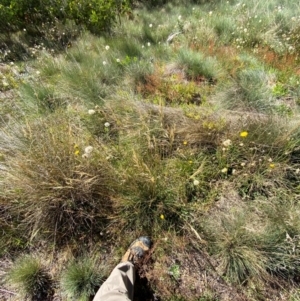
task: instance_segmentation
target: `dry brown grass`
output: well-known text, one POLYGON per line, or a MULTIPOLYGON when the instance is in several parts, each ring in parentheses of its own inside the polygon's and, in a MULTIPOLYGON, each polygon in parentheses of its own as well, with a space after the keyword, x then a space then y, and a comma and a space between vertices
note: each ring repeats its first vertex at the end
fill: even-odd
POLYGON ((99 233, 99 229, 106 223, 106 219, 111 207, 110 197, 115 181, 115 177, 105 157, 105 149, 96 141, 84 135, 74 120, 67 117, 57 119, 52 116, 48 118, 39 120, 25 125, 18 125, 14 136, 10 136, 11 142, 7 145, 2 145, 6 152, 5 168, 2 172, 3 177, 1 184, 6 190, 6 199, 12 203, 11 210, 20 216, 20 226, 25 227, 30 234, 30 240, 39 235, 50 237, 55 242, 69 240, 73 238, 84 239, 93 233, 99 233), (93 145, 92 151, 87 158, 83 157, 85 147, 93 145))

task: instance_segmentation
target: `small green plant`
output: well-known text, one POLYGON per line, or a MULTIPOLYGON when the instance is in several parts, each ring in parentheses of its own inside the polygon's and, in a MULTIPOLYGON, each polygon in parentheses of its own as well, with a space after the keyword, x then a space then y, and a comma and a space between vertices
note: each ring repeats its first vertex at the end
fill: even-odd
POLYGON ((177 281, 179 280, 181 275, 180 270, 180 266, 177 264, 173 264, 169 269, 169 274, 177 281))
POLYGON ((35 301, 50 300, 52 293, 52 280, 50 276, 39 260, 35 257, 27 255, 22 257, 15 261, 13 266, 8 273, 8 280, 20 293, 24 298, 30 298, 30 300, 35 301))
POLYGON ((73 261, 66 267, 61 276, 60 284, 63 294, 67 296, 69 301, 75 299, 81 301, 86 301, 90 300, 91 296, 95 295, 96 292, 101 285, 103 281, 103 275, 101 271, 96 267, 96 262, 88 258, 81 258, 73 261))

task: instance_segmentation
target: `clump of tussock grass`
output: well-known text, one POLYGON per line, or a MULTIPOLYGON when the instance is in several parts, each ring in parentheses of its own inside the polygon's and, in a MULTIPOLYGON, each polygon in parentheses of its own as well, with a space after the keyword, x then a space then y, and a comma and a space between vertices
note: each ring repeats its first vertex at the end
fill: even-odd
POLYGON ((68 299, 72 300, 75 298, 81 301, 88 301, 93 296, 94 296, 101 285, 104 279, 103 271, 100 270, 99 266, 96 267, 95 261, 89 258, 84 257, 76 260, 71 261, 66 268, 62 273, 60 281, 60 285, 62 293, 67 296, 68 299))
MULTIPOLYGON (((69 48, 65 56, 61 56, 52 60, 46 55, 40 64, 36 64, 37 71, 41 73, 41 77, 35 83, 36 88, 33 90, 42 89, 47 85, 42 85, 43 87, 39 88, 41 78, 48 82, 49 89, 55 87, 55 91, 60 91, 60 93, 55 93, 59 99, 65 99, 65 102, 69 104, 83 103, 84 102, 94 104, 103 104, 105 98, 114 91, 115 86, 122 76, 123 70, 117 62, 119 58, 119 52, 113 49, 115 47, 109 47, 108 41, 104 40, 96 41, 90 35, 86 35, 71 48, 69 48)), ((28 82, 28 87, 32 86, 32 82, 28 82)))
MULTIPOLYGON (((217 259, 218 263, 218 271, 224 275, 231 282, 236 283, 245 284, 249 281, 255 281, 255 286, 265 282, 271 282, 278 283, 279 281, 291 279, 296 270, 292 264, 296 257, 289 250, 288 245, 281 249, 280 244, 280 240, 284 246, 285 236, 284 231, 278 231, 279 228, 269 227, 269 219, 264 215, 257 214, 255 206, 249 205, 244 203, 239 199, 238 195, 228 191, 224 191, 217 208, 212 208, 208 214, 203 219, 202 228, 202 237, 207 238, 208 248, 213 257, 217 259), (281 267, 286 271, 286 279, 281 274, 274 272, 278 267, 278 273, 281 267), (277 256, 275 249, 278 245, 277 256)), ((259 203, 258 199, 255 204, 259 203)), ((224 188, 228 188, 227 184, 224 188)))
POLYGON ((51 83, 55 83, 55 81, 60 75, 59 76, 61 69, 61 60, 59 56, 51 56, 51 55, 47 53, 42 53, 41 56, 43 63, 41 64, 37 64, 38 72, 40 69, 41 74, 43 78, 47 79, 47 82, 51 83))
POLYGON ((118 49, 120 59, 124 59, 127 56, 131 58, 138 57, 136 58, 140 58, 142 55, 141 46, 136 40, 134 41, 130 41, 122 39, 115 39, 117 40, 112 40, 111 42, 116 49, 118 49))
POLYGON ((184 27, 185 22, 182 27, 186 29, 184 34, 189 42, 192 49, 197 50, 197 49, 202 50, 207 50, 207 45, 214 45, 218 40, 218 36, 215 30, 206 20, 206 15, 203 15, 202 11, 198 8, 196 12, 192 12, 192 18, 187 20, 186 27, 184 27), (202 18, 203 21, 199 24, 198 20, 202 18))
MULTIPOLYGON (((102 58, 90 56, 88 60, 79 64, 75 62, 64 63, 61 70, 62 76, 60 83, 59 83, 66 92, 70 95, 79 97, 84 102, 94 104, 103 104, 105 98, 113 92, 116 84, 120 77, 120 72, 121 70, 116 63, 107 56, 103 56, 102 58)), ((84 49, 80 50, 84 52, 84 49)))
POLYGON ((53 292, 52 287, 52 283, 53 281, 50 275, 39 259, 30 255, 26 255, 19 258, 14 262, 13 267, 9 271, 7 275, 7 281, 13 285, 17 290, 23 298, 34 301, 51 300, 53 292))
POLYGON ((128 63, 125 60, 124 65, 126 71, 126 75, 124 81, 127 85, 129 85, 135 89, 136 91, 136 87, 140 84, 138 83, 145 83, 146 81, 147 76, 151 75, 153 71, 153 65, 150 60, 150 59, 146 60, 142 60, 130 59, 128 63))
POLYGON ((232 18, 230 18, 227 16, 220 16, 218 15, 213 23, 213 27, 219 38, 221 39, 222 43, 222 44, 226 44, 230 43, 233 39, 234 38, 232 34, 234 32, 235 28, 235 24, 232 18))
POLYGON ((65 78, 65 83, 64 81, 65 88, 68 92, 68 94, 74 96, 78 98, 83 102, 102 105, 105 99, 112 91, 113 87, 104 82, 101 78, 102 74, 93 73, 87 69, 82 69, 75 66, 66 66, 63 71, 65 78))
POLYGON ((135 125, 135 129, 131 128, 131 131, 125 136, 120 137, 119 145, 121 146, 121 152, 119 156, 121 159, 119 163, 122 168, 122 184, 119 188, 119 198, 115 200, 116 211, 119 219, 125 228, 132 227, 142 229, 148 233, 153 230, 153 227, 156 223, 158 227, 162 227, 167 224, 176 224, 179 220, 179 211, 178 211, 183 201, 184 185, 174 185, 180 181, 178 175, 172 173, 172 169, 168 162, 164 162, 160 159, 166 157, 172 152, 173 142, 172 132, 159 127, 158 121, 148 115, 141 115, 135 125), (161 215, 167 216, 165 224, 161 219, 161 215))
POLYGON ((153 156, 142 156, 133 151, 133 154, 127 154, 132 156, 132 160, 127 159, 128 163, 127 171, 123 178, 124 183, 121 192, 123 196, 116 200, 116 210, 119 215, 119 219, 125 228, 132 227, 143 229, 147 233, 151 233, 157 228, 163 228, 167 226, 179 226, 181 209, 185 202, 185 183, 178 175, 174 174, 174 170, 175 166, 172 166, 171 162, 161 162, 158 158, 158 154, 153 156))
POLYGON ((58 242, 72 239, 78 235, 82 238, 87 237, 89 233, 96 233, 104 225, 111 206, 110 198, 115 181, 115 177, 105 155, 105 149, 82 130, 78 121, 77 117, 65 115, 61 111, 47 117, 17 127, 8 131, 6 137, 1 137, 1 146, 5 151, 5 168, 2 172, 1 186, 7 190, 6 199, 17 201, 10 207, 12 211, 23 217, 18 221, 32 239, 39 233, 51 238, 58 242))
POLYGON ((269 74, 263 70, 259 69, 242 69, 237 75, 231 87, 226 87, 226 91, 218 95, 218 101, 224 106, 229 109, 236 110, 250 111, 254 112, 265 113, 270 113, 275 110, 274 99, 271 88, 269 85, 269 74))
POLYGON ((299 276, 299 260, 298 256, 299 252, 299 222, 297 218, 299 211, 299 206, 296 198, 292 195, 282 194, 277 196, 275 196, 269 199, 257 199, 254 204, 261 214, 261 218, 264 218, 265 227, 263 233, 260 234, 260 248, 264 253, 267 259, 266 270, 272 275, 284 281, 296 281, 299 276))
MULTIPOLYGON (((267 273, 265 269, 266 258, 263 252, 257 248, 257 237, 255 228, 254 219, 257 223, 257 217, 250 212, 245 208, 234 207, 229 210, 226 204, 225 207, 213 213, 211 217, 207 216, 203 221, 203 229, 205 234, 208 231, 207 237, 209 237, 209 249, 212 254, 218 258, 219 265, 218 268, 221 273, 231 282, 236 283, 243 283, 248 279, 253 277, 267 280, 267 273)), ((229 200, 225 200, 222 202, 229 202, 229 200)))
POLYGON ((156 36, 154 30, 153 32, 152 27, 150 28, 148 24, 145 24, 143 28, 143 30, 141 42, 146 43, 152 43, 150 44, 154 45, 158 43, 158 40, 156 36))
POLYGON ((40 85, 36 84, 23 84, 21 88, 22 102, 22 106, 24 111, 28 109, 32 115, 34 111, 37 115, 44 114, 53 112, 57 109, 66 107, 67 101, 61 95, 57 95, 53 86, 40 85))
POLYGON ((220 72, 216 59, 210 57, 206 57, 202 54, 188 49, 182 49, 178 55, 178 64, 185 69, 185 71, 189 78, 197 80, 203 78, 209 81, 214 81, 218 79, 220 72))
POLYGON ((182 216, 190 210, 187 202, 205 198, 209 189, 206 181, 210 181, 211 171, 203 171, 201 166, 205 157, 205 152, 215 147, 217 134, 226 125, 211 122, 211 132, 207 133, 209 119, 196 127, 196 122, 186 117, 181 110, 166 108, 148 104, 138 103, 130 105, 117 101, 110 103, 113 107, 105 113, 115 119, 112 123, 118 125, 119 130, 118 141, 118 149, 112 152, 112 162, 116 163, 122 182, 118 189, 119 194, 114 201, 116 215, 115 220, 120 221, 125 228, 132 227, 152 231, 154 226, 159 228, 172 225, 179 226, 182 221, 182 216), (198 180, 202 183, 199 189, 193 186, 194 175, 201 173, 198 180), (166 218, 161 222, 161 214, 166 218), (114 157, 119 159, 116 162, 114 157))

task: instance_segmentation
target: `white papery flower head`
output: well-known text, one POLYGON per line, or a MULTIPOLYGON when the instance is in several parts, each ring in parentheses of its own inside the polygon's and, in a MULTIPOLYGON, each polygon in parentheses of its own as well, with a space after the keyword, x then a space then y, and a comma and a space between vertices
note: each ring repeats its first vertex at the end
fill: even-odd
POLYGON ((196 178, 193 182, 194 186, 198 186, 200 184, 199 180, 196 180, 196 178))
POLYGON ((222 144, 226 147, 230 147, 228 146, 232 145, 232 141, 229 139, 227 139, 224 141, 223 142, 222 144))
POLYGON ((87 146, 85 149, 85 153, 88 154, 89 154, 93 151, 93 147, 91 146, 87 146))

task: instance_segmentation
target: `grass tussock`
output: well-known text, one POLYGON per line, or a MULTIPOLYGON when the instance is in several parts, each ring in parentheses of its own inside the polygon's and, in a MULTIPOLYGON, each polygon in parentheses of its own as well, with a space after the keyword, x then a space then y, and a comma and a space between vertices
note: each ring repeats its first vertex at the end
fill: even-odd
POLYGON ((49 118, 37 120, 25 126, 19 124, 17 129, 19 137, 13 136, 5 138, 14 140, 7 145, 2 145, 7 155, 4 163, 6 167, 4 174, 6 178, 1 183, 9 193, 5 196, 10 200, 15 200, 13 208, 23 216, 21 224, 30 232, 32 238, 39 232, 58 240, 69 239, 83 232, 92 233, 96 227, 104 224, 111 205, 110 196, 113 189, 115 179, 105 157, 105 149, 98 143, 88 136, 82 140, 82 131, 70 116, 63 117, 58 112, 59 122, 53 115, 49 118), (12 144, 17 141, 18 146, 12 144))
POLYGON ((103 271, 99 270, 99 268, 95 266, 95 262, 88 258, 81 258, 76 261, 74 260, 68 264, 68 265, 61 275, 60 284, 63 293, 67 298, 71 300, 75 298, 81 301, 88 301, 91 297, 95 295, 97 291, 103 282, 103 271))
POLYGON ((44 266, 43 266, 38 258, 31 256, 27 255, 22 257, 15 261, 13 266, 10 270, 7 276, 9 283, 16 287, 18 291, 23 298, 28 298, 33 301, 50 300, 52 297, 53 292, 52 285, 52 281, 51 277, 44 266))
POLYGON ((229 280, 235 283, 242 283, 250 278, 263 278, 267 279, 267 275, 265 267, 266 259, 264 253, 257 249, 257 238, 253 232, 253 227, 250 226, 250 220, 247 220, 244 212, 235 212, 224 214, 219 218, 218 229, 220 231, 214 232, 217 236, 216 240, 216 244, 213 244, 214 248, 213 252, 216 252, 220 261, 220 270, 229 280))
POLYGON ((198 52, 193 51, 184 49, 184 50, 180 51, 178 57, 178 61, 179 65, 185 68, 188 78, 195 80, 206 80, 212 82, 218 79, 219 74, 218 73, 218 68, 217 61, 213 58, 209 57, 205 57, 205 56, 198 52))

